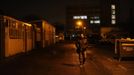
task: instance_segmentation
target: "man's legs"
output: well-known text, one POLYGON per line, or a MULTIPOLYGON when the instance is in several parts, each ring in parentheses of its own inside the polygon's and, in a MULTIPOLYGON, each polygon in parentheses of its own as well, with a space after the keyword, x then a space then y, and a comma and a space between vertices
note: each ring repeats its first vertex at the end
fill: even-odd
POLYGON ((83 62, 83 59, 82 52, 79 52, 79 60, 81 66, 83 62))
POLYGON ((82 52, 83 64, 85 63, 85 54, 83 50, 82 52))

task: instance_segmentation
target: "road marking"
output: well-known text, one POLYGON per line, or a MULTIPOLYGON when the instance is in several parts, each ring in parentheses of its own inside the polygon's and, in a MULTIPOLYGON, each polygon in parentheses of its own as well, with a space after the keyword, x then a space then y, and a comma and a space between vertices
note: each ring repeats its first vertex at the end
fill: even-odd
POLYGON ((98 71, 100 67, 93 61, 91 61, 91 62, 98 71))
POLYGON ((119 64, 118 67, 119 67, 124 70, 127 71, 127 70, 128 69, 123 66, 119 64))
POLYGON ((109 61, 112 62, 114 61, 110 58, 105 58, 109 61))
MULTIPOLYGON (((129 70, 127 68, 119 64, 117 66, 123 70, 125 71, 129 70)), ((106 57, 105 58, 105 59, 113 63, 115 61, 113 59, 106 57)))

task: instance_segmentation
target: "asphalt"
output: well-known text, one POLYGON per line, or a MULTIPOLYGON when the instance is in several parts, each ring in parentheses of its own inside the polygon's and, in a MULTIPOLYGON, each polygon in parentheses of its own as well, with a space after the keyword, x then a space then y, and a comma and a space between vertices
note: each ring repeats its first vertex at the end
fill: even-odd
MULTIPOLYGON (((114 51, 108 50, 112 48, 99 47, 92 45, 91 44, 87 51, 86 62, 82 67, 80 67, 78 57, 78 55, 75 50, 76 50, 74 42, 70 41, 65 41, 63 42, 57 43, 54 45, 52 45, 43 49, 37 49, 25 54, 21 55, 14 56, 5 60, 2 62, 0 62, 0 75, 132 75, 134 74, 130 74, 134 69, 130 69, 133 70, 128 74, 129 71, 125 72, 127 68, 124 68, 120 62, 116 61, 114 61, 116 60, 110 57, 113 56, 113 52, 114 51)), ((133 66, 133 62, 128 62, 131 63, 133 66)), ((127 63, 125 62, 124 62, 125 64, 127 63)), ((110 47, 109 45, 108 47, 110 47)), ((123 63, 122 61, 121 63, 123 63)))
POLYGON ((79 63, 78 56, 75 50, 75 46, 74 43, 70 42, 61 42, 43 49, 38 49, 23 55, 11 57, 2 62, 1 61, 0 68, 0 75, 89 75, 89 72, 92 75, 97 75, 98 73, 96 67, 91 65, 92 64, 91 62, 88 64, 83 65, 83 67, 80 67, 79 63), (88 66, 92 66, 93 67, 88 67, 88 66), (90 71, 87 70, 91 69, 90 70, 90 71))

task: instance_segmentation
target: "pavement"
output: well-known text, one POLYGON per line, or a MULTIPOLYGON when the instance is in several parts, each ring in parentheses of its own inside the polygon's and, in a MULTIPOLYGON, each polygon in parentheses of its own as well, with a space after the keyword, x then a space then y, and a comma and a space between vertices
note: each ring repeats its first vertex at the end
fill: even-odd
POLYGON ((66 41, 65 42, 61 42, 46 48, 42 49, 38 49, 21 56, 10 58, 12 59, 8 59, 0 64, 0 75, 133 75, 134 73, 134 61, 119 61, 111 57, 113 53, 109 53, 112 51, 106 51, 107 49, 97 47, 94 45, 90 45, 90 46, 87 51, 86 59, 86 63, 81 67, 80 68, 78 57, 78 55, 75 50, 76 49, 75 46, 74 42, 66 41))

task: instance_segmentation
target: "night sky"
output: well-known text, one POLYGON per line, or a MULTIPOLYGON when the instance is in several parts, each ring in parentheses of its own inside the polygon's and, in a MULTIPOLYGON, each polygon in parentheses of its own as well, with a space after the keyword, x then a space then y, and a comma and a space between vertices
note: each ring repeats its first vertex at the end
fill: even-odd
MULTIPOLYGON (((65 23, 66 12, 66 8, 68 5, 72 5, 84 3, 90 5, 94 5, 94 6, 99 4, 99 1, 102 1, 100 0, 0 0, 0 10, 4 11, 4 12, 9 14, 18 18, 20 18, 30 15, 35 15, 40 16, 46 19, 47 20, 52 23, 57 22, 65 23)), ((121 13, 120 14, 122 15, 126 15, 124 19, 124 16, 121 16, 121 18, 123 21, 127 21, 125 20, 129 17, 128 0, 119 0, 121 1, 120 6, 121 4, 121 11, 120 9, 121 13)))
POLYGON ((17 17, 21 17, 29 15, 34 15, 32 14, 37 15, 44 17, 49 20, 52 21, 56 20, 60 20, 66 16, 62 16, 60 15, 64 15, 65 9, 64 10, 65 4, 66 3, 62 0, 2 0, 4 1, 0 2, 0 9, 4 11, 5 12, 17 17), (60 2, 55 2, 58 1, 60 2), (61 10, 62 12, 59 11, 61 10))
POLYGON ((87 3, 91 5, 96 4, 97 4, 99 0, 1 0, 0 5, 0 10, 1 10, 18 18, 19 18, 29 15, 36 15, 44 17, 46 19, 51 22, 60 22, 64 23, 65 22, 66 12, 65 14, 66 8, 69 4, 70 5, 82 3, 87 3))

